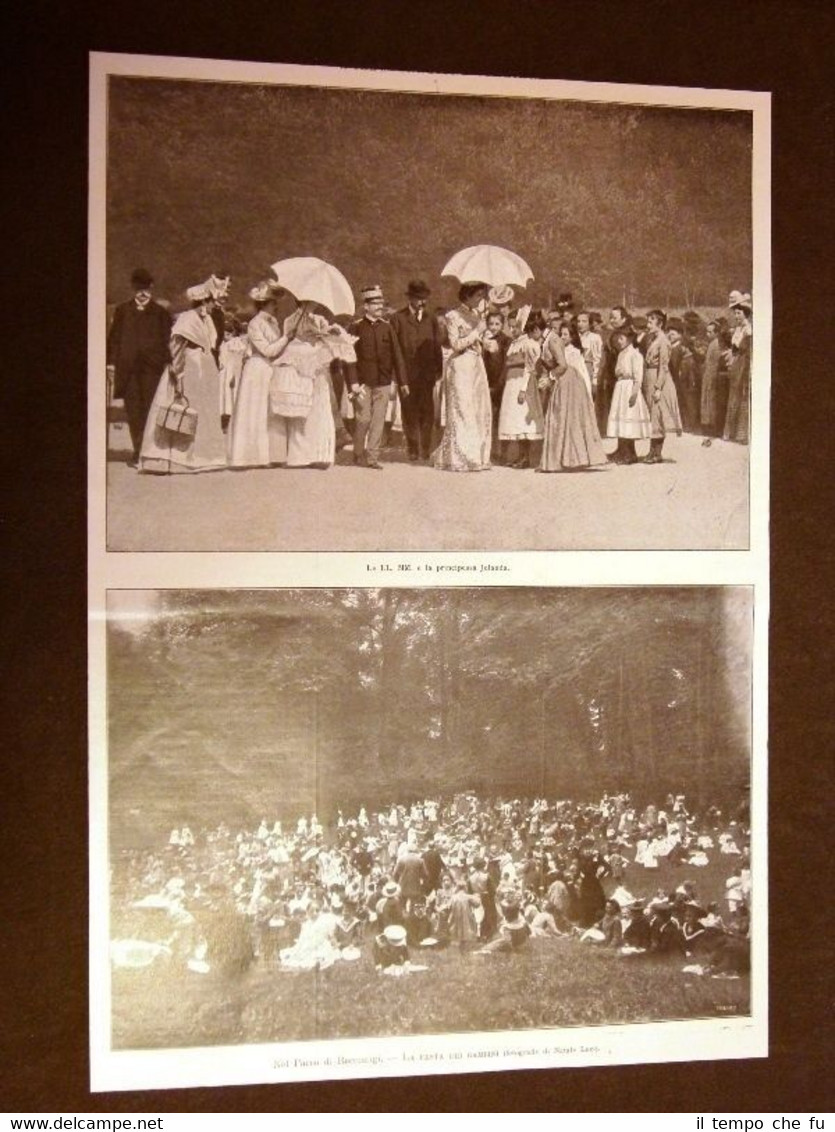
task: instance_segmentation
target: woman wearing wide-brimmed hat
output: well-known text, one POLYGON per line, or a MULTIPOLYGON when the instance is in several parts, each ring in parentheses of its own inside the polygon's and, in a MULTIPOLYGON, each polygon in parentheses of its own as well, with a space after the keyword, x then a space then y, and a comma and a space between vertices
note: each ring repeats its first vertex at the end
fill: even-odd
POLYGON ((227 467, 226 440, 221 427, 220 412, 220 377, 214 355, 217 334, 210 315, 211 291, 206 283, 189 288, 186 295, 192 306, 178 316, 171 330, 171 362, 163 373, 147 419, 141 450, 139 466, 141 471, 159 474, 204 472, 227 467), (172 427, 178 422, 190 422, 190 429, 172 427))
POLYGON ((267 281, 261 281, 248 292, 257 314, 249 321, 247 332, 250 354, 243 367, 229 430, 229 465, 237 468, 274 466, 287 463, 287 432, 279 418, 270 412, 269 394, 274 362, 286 349, 293 336, 300 314, 291 322, 286 333, 276 319, 276 289, 267 281))
POLYGON ((724 432, 724 439, 746 444, 749 440, 752 331, 752 307, 750 298, 746 293, 731 308, 735 323, 731 338, 731 345, 728 357, 729 369, 729 385, 728 404, 724 432))

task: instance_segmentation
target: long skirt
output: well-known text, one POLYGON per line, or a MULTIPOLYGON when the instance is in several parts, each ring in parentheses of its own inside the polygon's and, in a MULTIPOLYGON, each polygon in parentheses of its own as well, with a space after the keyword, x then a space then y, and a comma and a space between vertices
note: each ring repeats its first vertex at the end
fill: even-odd
POLYGON ((750 364, 747 358, 734 358, 729 370, 729 390, 727 410, 724 431, 724 439, 748 444, 749 438, 750 410, 750 364))
POLYGON ((532 412, 526 396, 530 379, 525 371, 516 371, 508 374, 503 391, 499 416, 498 434, 499 440, 537 440, 543 437, 543 424, 536 405, 536 412, 532 412), (520 394, 524 400, 519 403, 520 394))
POLYGON ((187 350, 182 381, 183 391, 190 408, 197 412, 197 428, 193 437, 159 428, 157 421, 159 408, 170 406, 174 398, 174 384, 167 367, 162 375, 147 420, 140 456, 140 469, 145 472, 160 473, 194 473, 221 469, 227 467, 226 440, 221 428, 219 408, 219 372, 213 357, 197 348, 187 350))
POLYGON ((583 378, 573 367, 569 367, 555 382, 549 402, 545 424, 545 431, 540 470, 545 471, 558 471, 564 468, 579 468, 607 464, 607 458, 596 422, 594 405, 583 378))
POLYGON ((643 386, 643 396, 650 413, 651 435, 653 439, 660 439, 673 432, 680 436, 682 431, 682 422, 676 388, 672 378, 668 376, 660 390, 660 398, 656 401, 652 395, 656 384, 658 372, 658 368, 647 368, 644 375, 643 386))
POLYGON ((706 372, 703 378, 701 406, 701 421, 703 428, 710 436, 722 436, 727 412, 729 389, 728 375, 726 371, 722 371, 710 376, 706 372))
POLYGON ((489 386, 482 358, 474 352, 468 351, 449 358, 443 380, 443 390, 445 418, 445 429, 443 439, 431 457, 434 467, 440 470, 469 472, 490 469, 492 414, 489 386))
POLYGON ((238 392, 230 425, 229 464, 234 467, 249 467, 266 466, 284 463, 287 458, 287 446, 286 431, 282 423, 283 419, 271 414, 269 406, 269 390, 272 367, 269 361, 259 356, 253 356, 246 361, 239 382, 238 392))
POLYGON ((649 412, 643 396, 639 389, 635 404, 630 407, 629 402, 633 389, 633 381, 628 378, 618 380, 613 395, 608 419, 607 436, 628 439, 648 439, 652 436, 649 412))
POLYGON ((276 429, 283 435, 286 446, 286 467, 330 466, 334 463, 336 433, 331 398, 331 383, 327 371, 318 371, 315 377, 313 389, 313 401, 307 416, 303 418, 275 417, 276 429))
POLYGON ((710 434, 717 435, 717 424, 720 435, 724 422, 724 415, 727 405, 727 372, 721 368, 721 361, 718 349, 714 350, 718 343, 714 342, 708 348, 703 365, 700 404, 700 421, 703 428, 710 434), (724 391, 724 406, 720 410, 720 399, 724 391))

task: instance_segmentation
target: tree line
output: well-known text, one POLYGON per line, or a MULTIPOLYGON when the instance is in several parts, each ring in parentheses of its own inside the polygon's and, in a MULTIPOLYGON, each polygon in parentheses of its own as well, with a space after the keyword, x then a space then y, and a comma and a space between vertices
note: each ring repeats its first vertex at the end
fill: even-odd
POLYGON ((698 801, 735 793, 747 779, 750 743, 750 612, 740 591, 705 589, 487 590, 307 590, 251 593, 162 591, 157 614, 140 634, 112 626, 108 644, 111 798, 121 821, 129 823, 132 809, 151 822, 181 821, 184 808, 193 822, 293 813, 315 805, 326 816, 364 804, 473 789, 485 795, 595 797, 603 790, 629 789, 646 797, 684 789, 698 801))
POLYGON ((154 271, 160 293, 177 302, 187 286, 218 270, 232 272, 238 299, 273 260, 292 255, 316 255, 336 263, 356 288, 378 281, 398 303, 409 278, 425 276, 440 303, 452 302, 456 285, 437 276, 447 258, 460 247, 483 242, 509 246, 527 258, 537 278, 528 299, 546 306, 565 288, 585 303, 645 305, 720 305, 731 288, 751 285, 751 114, 744 112, 257 85, 112 78, 109 101, 107 301, 124 299, 130 271, 140 262, 154 271))

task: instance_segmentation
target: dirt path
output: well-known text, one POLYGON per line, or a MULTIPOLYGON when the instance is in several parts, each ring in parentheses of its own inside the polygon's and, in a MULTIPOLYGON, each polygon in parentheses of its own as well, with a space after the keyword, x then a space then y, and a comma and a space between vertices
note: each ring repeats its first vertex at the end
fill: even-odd
POLYGON ((663 466, 610 466, 592 471, 546 475, 497 467, 479 474, 452 474, 405 462, 401 452, 387 452, 383 473, 353 467, 350 452, 340 454, 338 465, 326 471, 274 469, 217 472, 203 475, 161 477, 139 474, 124 463, 124 436, 111 427, 112 460, 108 463, 108 547, 116 551, 380 551, 620 549, 745 549, 748 539, 748 448, 719 441, 704 449, 698 436, 668 439, 663 466))

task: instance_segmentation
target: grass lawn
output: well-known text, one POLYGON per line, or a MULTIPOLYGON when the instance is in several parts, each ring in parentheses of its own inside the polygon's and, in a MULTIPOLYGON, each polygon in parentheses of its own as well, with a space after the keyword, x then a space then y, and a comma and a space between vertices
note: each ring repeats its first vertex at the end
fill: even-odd
MULTIPOLYGON (((682 974, 683 961, 626 957, 570 939, 540 940, 513 954, 478 955, 470 952, 419 950, 411 958, 429 969, 392 980, 375 972, 368 945, 359 961, 339 963, 323 972, 284 971, 272 963, 257 963, 237 980, 172 969, 116 970, 113 977, 113 1048, 161 1048, 415 1034, 534 1029, 642 1022, 746 1014, 750 1008, 750 978, 726 981, 682 974)), ((735 859, 724 858, 703 869, 630 870, 624 883, 636 895, 645 896, 692 878, 703 901, 719 899, 735 859)))

